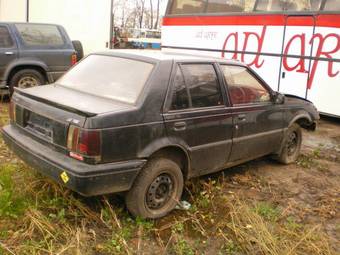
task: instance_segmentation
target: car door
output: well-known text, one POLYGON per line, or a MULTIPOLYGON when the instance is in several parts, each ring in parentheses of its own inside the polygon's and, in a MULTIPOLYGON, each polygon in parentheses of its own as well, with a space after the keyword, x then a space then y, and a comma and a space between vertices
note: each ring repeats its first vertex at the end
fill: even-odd
POLYGON ((283 134, 283 112, 282 105, 275 104, 272 99, 272 92, 264 82, 245 66, 231 65, 221 65, 221 69, 227 83, 229 97, 232 104, 233 120, 234 127, 232 151, 230 155, 229 162, 245 161, 269 154, 275 151, 279 148, 283 134))
POLYGON ((164 119, 169 139, 173 141, 174 144, 178 144, 188 150, 191 161, 191 177, 215 171, 221 169, 226 163, 231 150, 232 136, 232 116, 231 109, 226 104, 226 95, 221 80, 218 76, 216 64, 212 63, 182 63, 176 65, 171 86, 168 95, 167 103, 165 108, 164 119))
POLYGON ((0 23, 0 81, 6 80, 5 79, 5 77, 4 77, 7 66, 14 60, 17 58, 17 47, 14 39, 13 38, 7 25, 1 25, 0 23))

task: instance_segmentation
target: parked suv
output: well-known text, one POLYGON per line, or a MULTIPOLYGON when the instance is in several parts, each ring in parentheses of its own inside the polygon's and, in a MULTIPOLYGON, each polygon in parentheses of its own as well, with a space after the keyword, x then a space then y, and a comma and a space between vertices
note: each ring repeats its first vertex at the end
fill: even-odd
POLYGON ((83 52, 81 44, 78 40, 72 43, 65 30, 62 26, 49 24, 19 23, 0 23, 0 88, 9 87, 12 94, 14 87, 25 88, 54 82, 82 57, 83 52))
POLYGON ((3 128, 3 137, 8 146, 22 159, 56 181, 85 196, 89 196, 119 192, 126 192, 126 204, 132 214, 148 218, 157 218, 165 215, 175 207, 181 197, 185 179, 212 173, 266 155, 272 155, 285 164, 295 162, 299 153, 302 139, 301 128, 314 130, 319 115, 313 104, 306 100, 274 92, 261 78, 245 65, 239 62, 147 51, 112 51, 106 53, 92 54, 79 63, 54 84, 27 89, 17 89, 13 96, 10 110, 11 124, 3 128))

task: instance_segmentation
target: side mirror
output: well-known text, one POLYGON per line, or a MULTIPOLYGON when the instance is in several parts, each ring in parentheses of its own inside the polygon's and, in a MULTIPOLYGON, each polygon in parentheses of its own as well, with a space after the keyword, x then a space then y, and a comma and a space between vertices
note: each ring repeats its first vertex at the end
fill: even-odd
POLYGON ((282 94, 278 92, 275 92, 274 97, 273 95, 273 100, 275 104, 284 104, 285 100, 285 96, 282 94))

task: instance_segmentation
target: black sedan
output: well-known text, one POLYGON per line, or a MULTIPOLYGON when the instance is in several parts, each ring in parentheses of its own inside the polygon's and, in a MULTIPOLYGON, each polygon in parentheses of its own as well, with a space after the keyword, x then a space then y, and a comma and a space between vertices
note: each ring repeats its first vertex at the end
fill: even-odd
POLYGON ((125 194, 127 207, 133 215, 149 218, 162 217, 172 210, 180 200, 185 179, 218 171, 266 155, 271 155, 286 164, 296 161, 300 150, 302 137, 301 128, 314 131, 319 114, 311 102, 292 96, 276 93, 255 73, 242 63, 211 58, 143 51, 112 51, 89 55, 54 84, 27 89, 16 89, 11 102, 11 123, 3 128, 2 132, 5 142, 18 156, 44 174, 85 196, 89 196, 120 192, 125 194))

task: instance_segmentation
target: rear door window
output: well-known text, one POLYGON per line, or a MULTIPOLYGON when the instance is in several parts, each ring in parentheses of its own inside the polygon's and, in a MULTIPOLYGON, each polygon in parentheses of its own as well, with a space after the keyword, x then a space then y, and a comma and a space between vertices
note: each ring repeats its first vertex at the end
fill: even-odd
POLYGON ((62 36, 57 26, 51 25, 26 24, 17 24, 16 27, 25 45, 30 46, 59 46, 64 45, 64 41, 62 36))
POLYGON ((183 64, 178 66, 174 83, 174 89, 173 89, 171 110, 179 110, 189 108, 197 108, 219 106, 224 104, 221 89, 215 69, 213 64, 183 64))
POLYGON ((172 101, 171 110, 181 110, 189 108, 189 95, 188 90, 185 84, 183 73, 180 67, 178 67, 176 73, 176 75, 174 81, 174 87, 172 97, 172 101))
POLYGON ((14 44, 10 34, 8 28, 4 26, 0 26, 0 48, 9 48, 13 47, 14 44))

